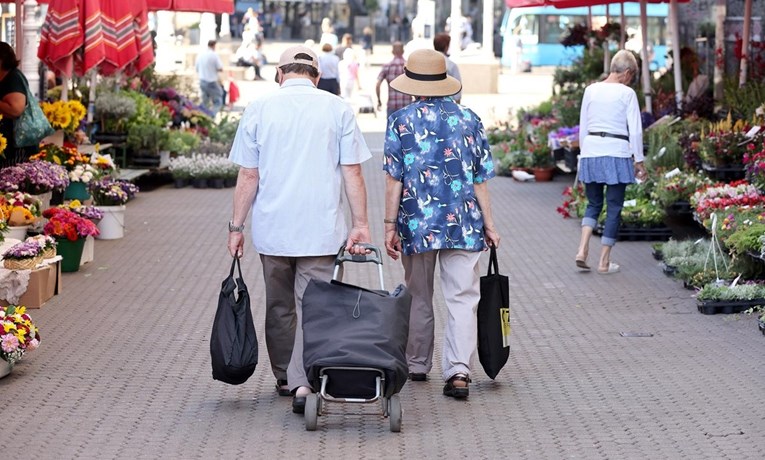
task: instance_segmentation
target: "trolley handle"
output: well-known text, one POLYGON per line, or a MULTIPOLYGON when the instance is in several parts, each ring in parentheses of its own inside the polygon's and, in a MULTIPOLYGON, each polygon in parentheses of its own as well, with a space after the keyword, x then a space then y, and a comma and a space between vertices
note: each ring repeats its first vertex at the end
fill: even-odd
POLYGON ((345 253, 345 243, 343 243, 338 252, 335 261, 335 265, 340 265, 344 262, 348 261, 358 263, 373 262, 382 265, 381 252, 378 247, 370 243, 357 243, 357 245, 371 251, 370 254, 360 255, 345 253))

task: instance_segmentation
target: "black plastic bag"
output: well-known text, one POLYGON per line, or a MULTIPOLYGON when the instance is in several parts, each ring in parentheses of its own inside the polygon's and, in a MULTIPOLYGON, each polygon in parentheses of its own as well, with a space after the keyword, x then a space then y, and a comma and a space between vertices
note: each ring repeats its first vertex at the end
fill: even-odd
POLYGON ((236 385, 243 383, 253 374, 258 360, 257 355, 258 349, 256 333, 250 308, 250 300, 247 288, 243 281, 241 269, 238 258, 234 258, 229 276, 223 281, 212 331, 210 342, 213 378, 229 384, 236 385), (239 277, 234 279, 234 267, 238 267, 239 277))
POLYGON ((487 275, 480 278, 480 290, 481 296, 477 310, 478 330, 478 356, 484 370, 491 379, 495 378, 507 361, 509 354, 509 345, 508 341, 510 333, 509 314, 509 282, 508 277, 499 274, 496 249, 493 245, 490 249, 490 260, 487 275))

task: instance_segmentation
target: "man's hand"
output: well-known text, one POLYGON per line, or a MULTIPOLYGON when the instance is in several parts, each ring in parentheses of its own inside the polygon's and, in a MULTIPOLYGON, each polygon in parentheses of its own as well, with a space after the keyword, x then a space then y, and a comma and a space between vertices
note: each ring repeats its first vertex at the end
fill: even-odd
POLYGON ((228 246, 230 253, 231 257, 243 257, 244 237, 243 232, 230 232, 228 239, 228 246))
POLYGON ((351 254, 360 255, 367 255, 370 251, 363 247, 356 245, 359 243, 371 243, 371 235, 368 227, 357 226, 352 228, 349 233, 346 245, 345 250, 351 254))

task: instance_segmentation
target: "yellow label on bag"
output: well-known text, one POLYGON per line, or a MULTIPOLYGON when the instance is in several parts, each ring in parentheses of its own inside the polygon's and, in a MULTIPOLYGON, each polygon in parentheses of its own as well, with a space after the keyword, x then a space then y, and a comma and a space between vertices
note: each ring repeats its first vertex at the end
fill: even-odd
POLYGON ((509 347, 509 342, 511 331, 510 320, 509 322, 510 314, 510 308, 499 308, 500 317, 500 321, 503 340, 503 347, 509 347))

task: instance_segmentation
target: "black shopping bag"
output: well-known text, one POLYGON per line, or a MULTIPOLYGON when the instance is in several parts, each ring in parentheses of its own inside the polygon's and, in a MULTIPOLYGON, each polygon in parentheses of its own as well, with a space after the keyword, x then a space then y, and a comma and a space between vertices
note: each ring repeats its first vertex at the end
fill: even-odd
POLYGON ((509 282, 508 277, 499 274, 496 249, 493 245, 490 249, 490 260, 487 275, 480 278, 480 290, 481 296, 477 310, 478 330, 478 353, 480 362, 487 375, 492 379, 496 377, 506 362, 509 356, 509 337, 510 333, 509 314, 509 282))
POLYGON ((250 300, 247 288, 243 281, 241 269, 238 258, 234 258, 229 276, 223 281, 212 331, 210 342, 213 378, 229 384, 236 385, 243 383, 253 374, 257 363, 257 339, 250 307, 250 300), (238 278, 234 279, 234 267, 238 268, 239 274, 238 278))

